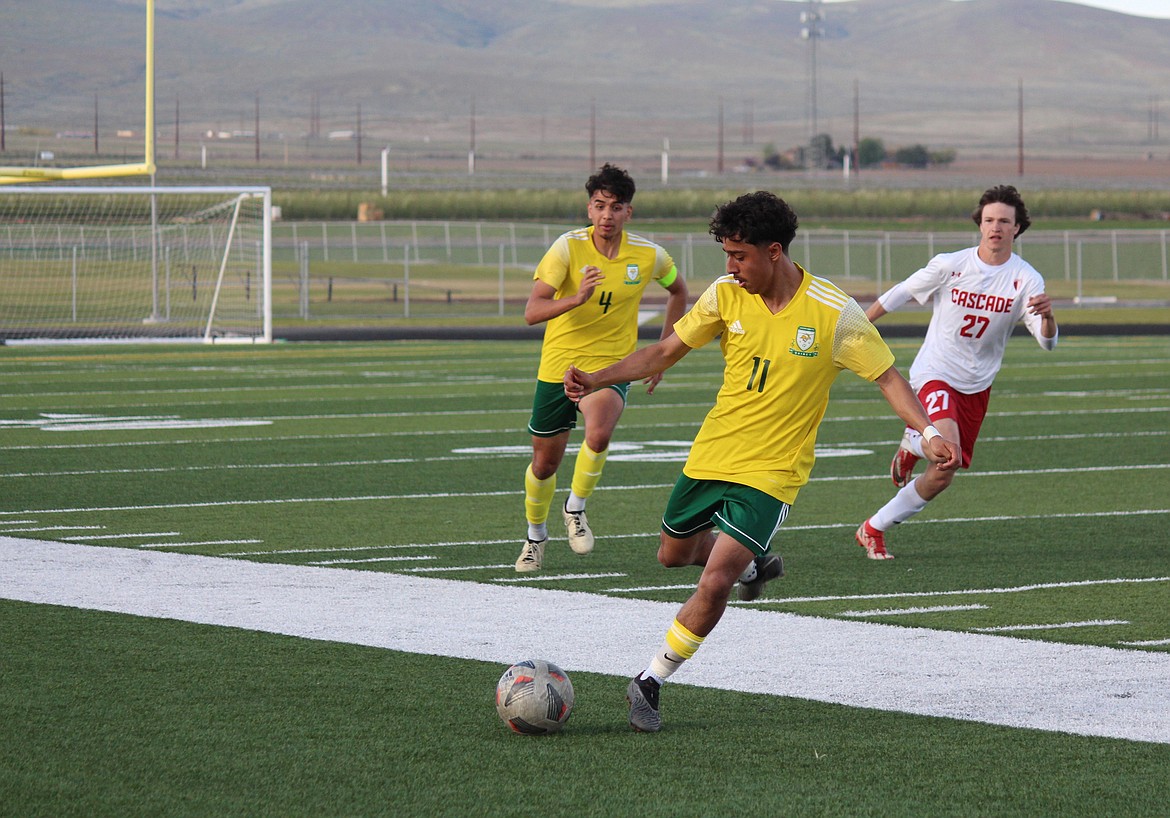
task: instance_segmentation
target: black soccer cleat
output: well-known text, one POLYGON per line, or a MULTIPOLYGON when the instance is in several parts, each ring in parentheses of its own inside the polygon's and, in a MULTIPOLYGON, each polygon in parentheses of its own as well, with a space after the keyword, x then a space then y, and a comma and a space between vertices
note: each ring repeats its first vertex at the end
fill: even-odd
POLYGON ((758 598, 762 593, 766 583, 784 575, 782 558, 777 554, 769 554, 763 557, 756 558, 757 576, 749 582, 739 582, 737 591, 738 599, 745 602, 749 602, 758 598))

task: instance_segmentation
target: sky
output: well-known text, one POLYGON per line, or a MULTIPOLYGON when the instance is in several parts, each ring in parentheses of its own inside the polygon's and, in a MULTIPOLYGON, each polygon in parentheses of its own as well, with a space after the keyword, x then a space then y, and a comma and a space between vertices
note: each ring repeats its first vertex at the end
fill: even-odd
MULTIPOLYGON (((1059 2, 1074 3, 1078 5, 1089 6, 1144 17, 1166 19, 1170 19, 1170 0, 1055 0, 1059 2)), ((829 0, 829 2, 842 2, 847 0, 829 0)))
POLYGON ((1077 4, 1101 8, 1133 15, 1155 18, 1170 19, 1170 0, 1076 0, 1077 4))

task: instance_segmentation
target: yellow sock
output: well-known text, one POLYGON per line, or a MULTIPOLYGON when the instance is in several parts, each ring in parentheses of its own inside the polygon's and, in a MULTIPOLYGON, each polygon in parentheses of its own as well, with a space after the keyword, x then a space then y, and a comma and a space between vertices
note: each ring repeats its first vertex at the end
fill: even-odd
POLYGON ((693 657, 704 640, 704 637, 696 636, 675 618, 667 632, 662 650, 654 657, 649 666, 649 673, 660 681, 664 680, 677 671, 684 661, 693 657))
POLYGON ((536 525, 546 523, 556 487, 556 474, 542 480, 535 478, 530 463, 525 472, 525 502, 526 516, 528 523, 536 525))
POLYGON ((587 498, 592 494, 600 479, 608 451, 608 448, 599 453, 592 450, 583 442, 576 459, 571 486, 572 492, 578 497, 583 499, 587 498))

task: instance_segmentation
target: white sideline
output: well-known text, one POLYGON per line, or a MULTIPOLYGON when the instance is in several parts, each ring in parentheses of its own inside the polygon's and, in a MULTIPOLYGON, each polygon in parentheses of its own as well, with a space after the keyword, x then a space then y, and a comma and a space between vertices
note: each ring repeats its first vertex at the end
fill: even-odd
MULTIPOLYGON (((506 664, 525 657, 549 658, 565 668, 628 677, 642 668, 659 645, 678 605, 537 588, 508 587, 365 571, 266 564, 220 558, 0 537, 0 598, 169 619, 506 664)), ((1017 727, 1170 744, 1170 654, 1041 642, 1004 637, 831 620, 732 607, 698 654, 670 682, 1017 727)))

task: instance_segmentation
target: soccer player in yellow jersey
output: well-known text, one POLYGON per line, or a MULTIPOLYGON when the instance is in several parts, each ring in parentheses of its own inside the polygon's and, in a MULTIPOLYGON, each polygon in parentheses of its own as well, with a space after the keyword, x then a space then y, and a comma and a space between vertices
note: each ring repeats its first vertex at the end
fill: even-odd
POLYGON ((709 231, 723 246, 727 273, 709 286, 668 337, 594 373, 571 365, 562 378, 566 396, 581 401, 607 385, 660 374, 690 351, 719 337, 725 363, 723 384, 698 433, 663 515, 658 560, 664 567, 702 566, 697 586, 668 629, 662 648, 627 688, 630 724, 640 732, 660 730, 659 695, 661 684, 696 652, 723 615, 731 589, 738 583, 738 598, 747 602, 759 597, 765 583, 784 574, 781 557, 771 552, 770 543, 813 468, 815 439, 834 379, 845 368, 876 384, 896 414, 908 425, 923 432, 925 456, 940 468, 953 469, 960 463, 958 446, 935 431, 912 390, 893 364, 893 354, 855 301, 827 280, 814 277, 788 257, 798 224, 796 215, 782 199, 763 191, 747 194, 716 209, 709 231))
MULTIPOLYGON (((548 538, 547 519, 556 487, 556 476, 579 413, 583 419, 585 436, 575 461, 571 490, 562 509, 570 547, 576 554, 586 554, 593 550, 594 538, 585 513, 586 501, 598 484, 614 430, 625 406, 629 382, 616 382, 581 401, 570 401, 563 392, 562 375, 574 361, 594 369, 607 366, 633 351, 637 346, 639 305, 651 280, 668 290, 662 334, 666 336, 687 307, 687 289, 670 255, 658 245, 624 229, 632 215, 635 184, 626 171, 607 163, 587 181, 589 227, 573 230, 559 237, 539 263, 524 314, 528 325, 547 322, 528 432, 532 435, 533 458, 525 473, 525 506, 528 532, 515 568, 519 572, 540 571, 548 538)), ((647 379, 650 394, 662 376, 657 374, 647 379)))

